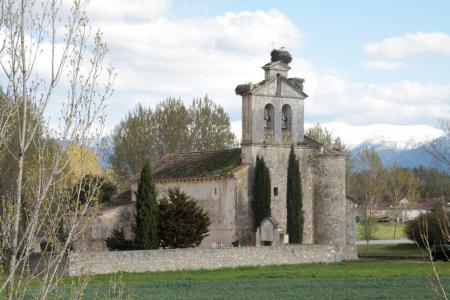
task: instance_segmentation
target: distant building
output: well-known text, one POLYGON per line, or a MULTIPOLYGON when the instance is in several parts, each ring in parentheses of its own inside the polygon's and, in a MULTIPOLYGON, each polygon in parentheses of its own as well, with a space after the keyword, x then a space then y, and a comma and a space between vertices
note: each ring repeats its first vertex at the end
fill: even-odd
MULTIPOLYGON (((422 214, 424 214, 436 209, 444 207, 449 207, 448 199, 442 197, 434 198, 433 199, 425 200, 412 201, 405 198, 400 201, 396 214, 396 209, 394 204, 390 202, 380 202, 373 206, 372 211, 372 215, 380 222, 395 222, 397 214, 399 223, 407 222, 416 218, 422 214)), ((366 208, 362 206, 358 206, 356 210, 356 221, 358 222, 364 218, 366 208)))

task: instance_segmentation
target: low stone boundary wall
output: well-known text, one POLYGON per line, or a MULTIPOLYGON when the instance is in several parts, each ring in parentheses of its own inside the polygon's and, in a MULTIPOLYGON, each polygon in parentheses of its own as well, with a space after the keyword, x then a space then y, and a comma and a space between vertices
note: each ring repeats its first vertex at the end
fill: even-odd
POLYGON ((352 254, 353 248, 343 249, 343 251, 336 251, 332 245, 287 245, 285 246, 257 247, 248 247, 213 249, 196 248, 182 249, 169 249, 126 251, 116 251, 93 253, 71 254, 69 258, 69 264, 68 275, 75 276, 83 273, 100 274, 106 274, 118 272, 142 272, 184 270, 213 269, 229 267, 275 265, 320 262, 332 262, 356 258, 356 252, 352 254))

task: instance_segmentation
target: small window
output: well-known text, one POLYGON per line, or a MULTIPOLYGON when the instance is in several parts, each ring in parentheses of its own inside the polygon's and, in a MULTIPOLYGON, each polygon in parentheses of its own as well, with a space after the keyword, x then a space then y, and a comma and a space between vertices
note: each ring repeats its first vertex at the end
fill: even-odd
POLYGON ((215 187, 214 190, 214 195, 217 196, 217 187, 215 187))
POLYGON ((278 191, 279 193, 278 188, 279 187, 274 187, 273 192, 274 196, 278 196, 278 191))

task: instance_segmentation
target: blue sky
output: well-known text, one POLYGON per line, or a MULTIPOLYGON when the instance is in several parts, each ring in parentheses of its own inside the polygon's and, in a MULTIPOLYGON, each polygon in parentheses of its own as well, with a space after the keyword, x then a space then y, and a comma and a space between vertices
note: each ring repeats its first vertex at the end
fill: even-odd
POLYGON ((198 0, 190 1, 177 0, 172 2, 173 17, 209 17, 223 14, 229 11, 256 10, 264 10, 277 9, 284 13, 304 34, 306 39, 304 48, 292 51, 294 55, 303 57, 312 61, 318 69, 339 69, 351 80, 369 80, 373 82, 388 82, 394 80, 418 80, 427 82, 448 83, 450 76, 450 57, 423 54, 408 61, 411 67, 393 72, 382 72, 365 68, 360 63, 364 58, 364 44, 389 37, 418 32, 443 32, 450 33, 450 1, 419 1, 415 0, 377 1, 272 1, 265 0, 227 1, 202 1, 198 0))
POLYGON ((194 97, 201 97, 206 94, 224 107, 231 119, 235 132, 240 135, 241 101, 234 93, 235 85, 246 82, 259 82, 263 77, 261 66, 268 62, 273 41, 276 47, 286 47, 294 57, 289 76, 306 78, 305 90, 309 97, 306 103, 305 117, 308 124, 322 123, 340 135, 358 133, 358 142, 374 134, 372 129, 395 131, 401 136, 426 138, 428 132, 435 137, 439 119, 450 117, 450 1, 288 1, 138 0, 93 0, 86 10, 94 27, 100 28, 109 47, 108 61, 115 66, 117 77, 114 94, 108 104, 107 126, 110 130, 138 103, 153 107, 167 97, 178 97, 188 105, 194 97), (376 124, 388 124, 392 127, 380 126, 376 124))

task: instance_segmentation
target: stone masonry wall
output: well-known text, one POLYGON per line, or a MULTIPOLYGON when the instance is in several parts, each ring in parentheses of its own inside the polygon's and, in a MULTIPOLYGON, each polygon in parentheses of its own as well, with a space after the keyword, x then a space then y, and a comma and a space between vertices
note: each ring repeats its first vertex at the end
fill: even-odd
POLYGON ((267 104, 272 104, 274 108, 274 142, 278 143, 282 143, 282 107, 286 104, 290 105, 292 111, 291 122, 292 130, 291 128, 292 141, 296 144, 303 141, 304 131, 304 99, 299 98, 297 93, 283 82, 282 87, 282 96, 275 96, 276 85, 274 81, 257 89, 252 96, 243 100, 244 105, 243 109, 243 117, 246 121, 243 124, 243 133, 244 135, 243 144, 254 143, 263 143, 265 139, 265 133, 264 109, 267 104), (250 129, 245 126, 251 126, 250 129), (251 131, 251 135, 247 134, 251 131))
POLYGON ((251 198, 251 189, 249 189, 250 185, 250 173, 251 168, 249 166, 245 166, 245 167, 238 171, 233 174, 236 179, 236 189, 237 193, 236 198, 236 216, 237 238, 241 245, 252 245, 253 219, 253 214, 250 200, 251 198))
POLYGON ((334 247, 330 245, 290 245, 288 246, 256 247, 248 247, 213 249, 190 248, 184 249, 129 251, 117 251, 94 253, 70 254, 68 275, 75 276, 81 273, 104 274, 119 272, 136 272, 182 270, 214 269, 228 267, 274 265, 322 262, 334 262, 338 259, 355 258, 354 249, 346 249, 342 252, 336 252, 334 247))
MULTIPOLYGON (((271 198, 272 206, 272 215, 279 224, 279 228, 284 231, 286 230, 287 216, 286 199, 287 179, 288 161, 290 150, 290 145, 242 145, 242 162, 254 166, 257 154, 263 156, 266 164, 270 170, 272 194, 271 198), (274 188, 278 188, 278 196, 274 196, 274 188)), ((304 221, 304 243, 308 244, 313 242, 313 221, 314 217, 313 213, 313 182, 314 178, 313 167, 311 161, 312 153, 310 148, 306 147, 296 146, 295 151, 296 155, 300 162, 300 167, 303 199, 304 221)))
POLYGON ((355 244, 356 236, 356 207, 354 203, 352 201, 347 199, 346 202, 346 245, 353 245, 355 244))
POLYGON ((325 155, 321 155, 316 158, 316 165, 315 172, 316 178, 314 186, 314 226, 315 230, 314 243, 321 244, 331 244, 336 246, 343 247, 346 243, 346 215, 347 205, 345 183, 345 156, 325 155))
POLYGON ((212 223, 209 227, 209 235, 202 240, 201 247, 209 247, 217 245, 230 246, 232 242, 237 239, 236 232, 236 179, 231 177, 229 178, 221 178, 213 180, 161 182, 157 182, 156 187, 158 199, 162 198, 167 193, 168 189, 172 189, 177 188, 193 198, 197 203, 201 207, 207 212, 212 223))
POLYGON ((113 208, 102 212, 94 217, 91 224, 89 223, 85 233, 73 241, 72 246, 73 251, 79 252, 88 251, 101 251, 107 249, 105 239, 111 235, 114 229, 123 229, 126 239, 134 239, 134 234, 133 229, 134 227, 135 203, 131 203, 129 204, 113 208))

